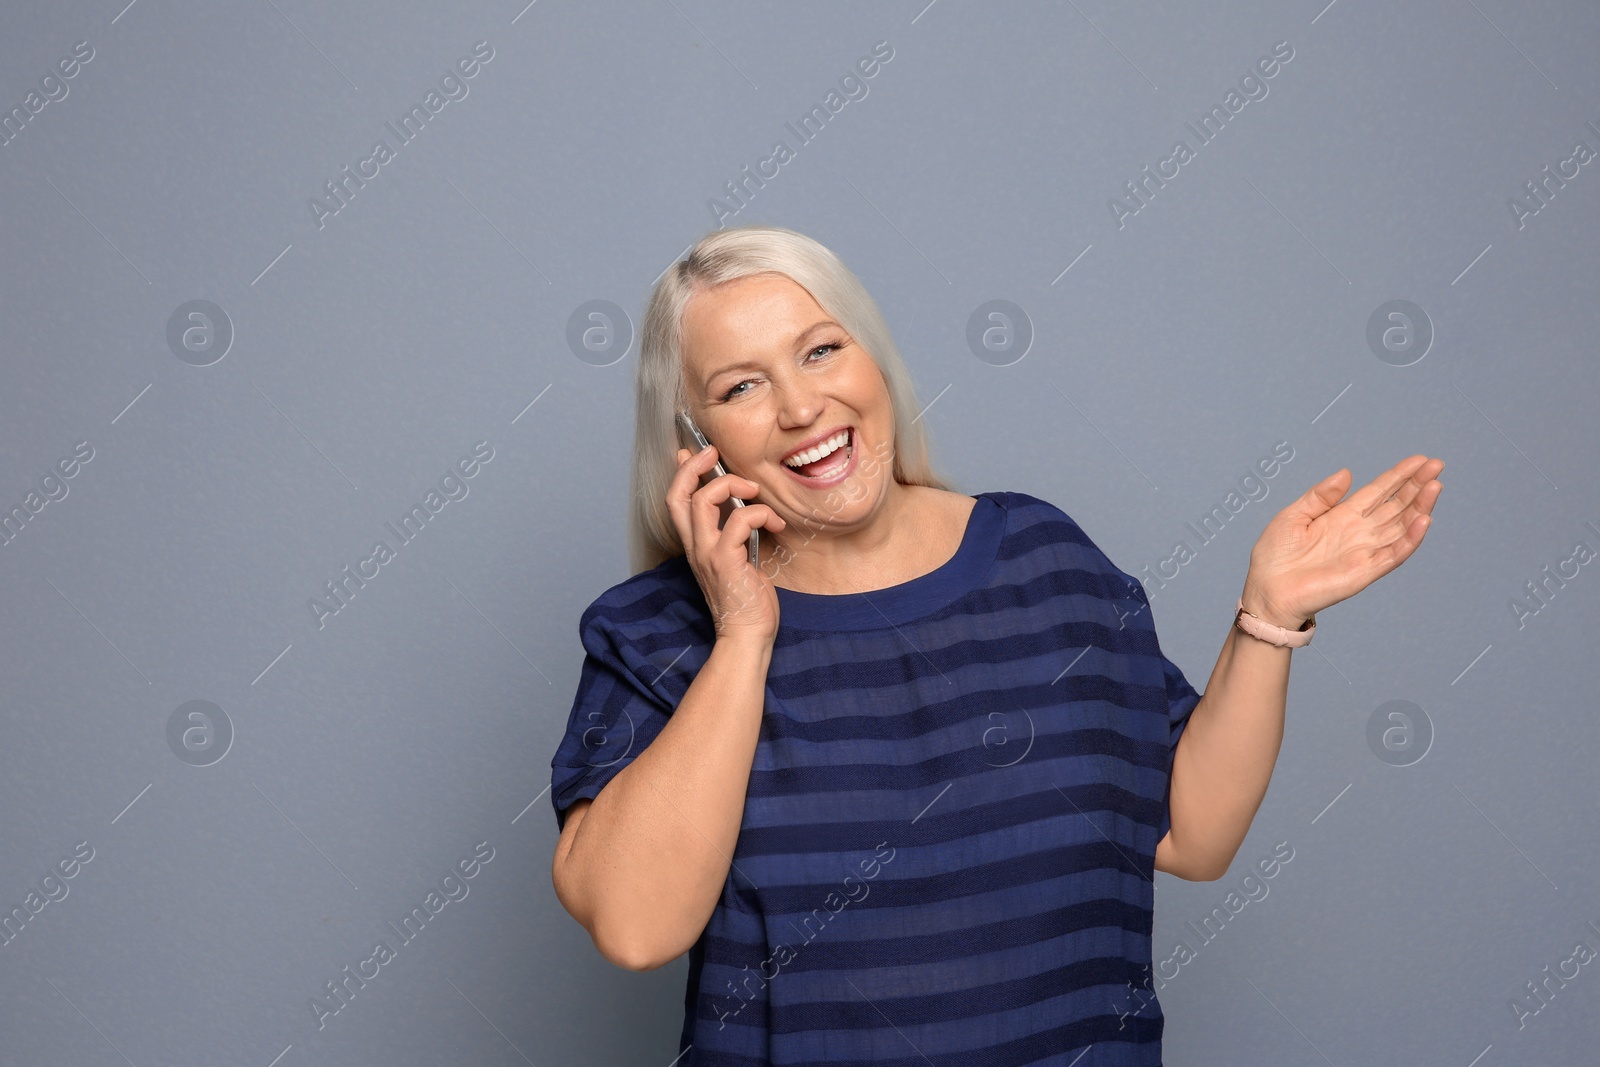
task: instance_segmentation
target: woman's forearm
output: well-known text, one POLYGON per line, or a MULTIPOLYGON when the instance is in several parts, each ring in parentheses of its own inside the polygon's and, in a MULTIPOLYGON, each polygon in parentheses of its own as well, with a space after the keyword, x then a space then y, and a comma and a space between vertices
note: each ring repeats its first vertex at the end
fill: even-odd
POLYGON ((756 641, 720 639, 659 735, 599 792, 575 829, 566 853, 557 852, 554 873, 557 894, 569 911, 587 928, 604 957, 630 970, 648 970, 671 961, 690 947, 708 923, 725 884, 742 821, 744 803, 761 724, 771 645, 756 641))
MULTIPOLYGON (((1199 880, 1219 879, 1231 864, 1265 795, 1281 745, 1292 648, 1275 646, 1240 631, 1230 623, 1217 663, 1174 752, 1170 784, 1170 848, 1176 859, 1170 867, 1182 877, 1199 880)), ((1244 609, 1293 630, 1300 620, 1276 619, 1264 605, 1252 601, 1247 582, 1244 609)))

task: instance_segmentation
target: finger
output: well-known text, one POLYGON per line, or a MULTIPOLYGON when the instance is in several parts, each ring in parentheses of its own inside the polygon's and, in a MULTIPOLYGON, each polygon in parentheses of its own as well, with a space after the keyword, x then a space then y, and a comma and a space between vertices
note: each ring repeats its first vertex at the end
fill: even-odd
POLYGON ((1408 528, 1420 516, 1429 514, 1442 489, 1442 483, 1433 481, 1417 490, 1406 503, 1401 503, 1402 495, 1398 494, 1374 510, 1367 520, 1377 524, 1377 528, 1395 535, 1408 528))
POLYGON ((1431 523, 1431 516, 1422 515, 1414 519, 1407 529, 1405 533, 1377 556, 1385 573, 1398 567, 1410 557, 1420 545, 1431 523))
POLYGON ((1402 493, 1398 493, 1377 505, 1365 518, 1381 527, 1385 527, 1392 522, 1400 518, 1407 509, 1409 502, 1402 498, 1402 493))
MULTIPOLYGON (((720 536, 719 525, 722 521, 722 505, 735 495, 743 500, 754 497, 760 490, 759 484, 730 473, 716 477, 692 494, 690 502, 691 521, 694 527, 697 543, 716 546, 720 536)), ((734 516, 744 509, 735 507, 730 510, 734 516)))
MULTIPOLYGON (((783 521, 769 506, 760 504, 752 504, 735 509, 719 535, 714 551, 720 557, 733 563, 734 572, 730 575, 719 569, 714 572, 725 576, 717 579, 724 597, 718 597, 715 609, 724 618, 740 612, 760 595, 764 584, 759 577, 752 577, 748 563, 748 543, 752 529, 765 525, 769 528, 782 529, 783 521)), ((754 569, 770 581, 774 577, 758 564, 754 569)))
POLYGON ((668 508, 686 553, 692 555, 695 542, 695 525, 691 502, 703 474, 710 469, 715 460, 713 449, 709 448, 691 454, 688 449, 678 449, 679 466, 669 484, 667 495, 668 508))
POLYGON ((1349 503, 1355 511, 1365 517, 1369 515, 1403 488, 1415 473, 1426 461, 1426 456, 1419 455, 1408 458, 1372 480, 1351 496, 1345 503, 1349 503))
POLYGON ((1341 468, 1308 488, 1300 497, 1292 501, 1278 512, 1278 516, 1293 521, 1295 525, 1303 527, 1322 516, 1339 503, 1348 489, 1349 468, 1341 468))
POLYGON ((769 505, 751 504, 735 510, 719 535, 718 550, 726 554, 735 548, 745 549, 752 529, 765 528, 779 533, 786 524, 769 505))
POLYGON ((1364 516, 1370 514, 1373 509, 1391 496, 1421 467, 1429 461, 1427 455, 1419 454, 1407 458, 1377 477, 1342 503, 1349 506, 1364 516))
POLYGON ((680 447, 674 456, 677 468, 669 482, 667 494, 667 503, 675 521, 680 518, 687 519, 689 498, 698 483, 698 474, 693 473, 693 453, 686 449, 680 447))
POLYGON ((1392 496, 1374 507, 1364 518, 1381 526, 1397 521, 1403 524, 1420 512, 1414 508, 1413 503, 1422 489, 1409 481, 1392 496))
POLYGON ((1403 483, 1385 503, 1385 505, 1393 501, 1398 501, 1402 506, 1411 503, 1430 483, 1444 466, 1442 460, 1433 459, 1425 463, 1414 472, 1410 478, 1403 483))
POLYGON ((1392 498, 1408 503, 1417 498, 1429 485, 1434 483, 1444 466, 1443 459, 1430 459, 1419 467, 1405 483, 1394 493, 1392 498))
POLYGON ((1435 479, 1423 486, 1416 500, 1416 507, 1422 514, 1430 514, 1434 506, 1442 493, 1443 483, 1435 479))
POLYGON ((1414 478, 1390 499, 1375 509, 1368 518, 1378 523, 1378 528, 1387 539, 1392 539, 1405 530, 1420 516, 1430 514, 1443 488, 1442 482, 1430 480, 1418 487, 1414 478))

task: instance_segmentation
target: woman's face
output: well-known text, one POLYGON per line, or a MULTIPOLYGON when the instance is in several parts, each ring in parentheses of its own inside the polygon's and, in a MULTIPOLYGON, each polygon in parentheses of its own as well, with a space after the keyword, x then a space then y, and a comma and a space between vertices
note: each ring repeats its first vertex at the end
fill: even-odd
POLYGON ((729 470, 762 486, 756 501, 770 505, 787 523, 790 538, 809 528, 839 531, 867 523, 878 510, 892 484, 893 410, 885 381, 874 360, 800 285, 783 275, 763 274, 734 280, 694 295, 685 311, 683 357, 690 412, 729 470), (847 429, 849 443, 818 461, 809 478, 783 462, 803 446, 827 445, 847 429))

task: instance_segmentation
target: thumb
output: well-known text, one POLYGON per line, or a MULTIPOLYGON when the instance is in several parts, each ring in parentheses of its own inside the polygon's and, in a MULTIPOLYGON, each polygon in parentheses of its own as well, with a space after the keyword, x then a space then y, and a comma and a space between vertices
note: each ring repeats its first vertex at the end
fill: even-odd
POLYGON ((1314 485, 1289 507, 1308 520, 1317 518, 1339 503, 1350 487, 1351 473, 1348 468, 1342 468, 1314 485))

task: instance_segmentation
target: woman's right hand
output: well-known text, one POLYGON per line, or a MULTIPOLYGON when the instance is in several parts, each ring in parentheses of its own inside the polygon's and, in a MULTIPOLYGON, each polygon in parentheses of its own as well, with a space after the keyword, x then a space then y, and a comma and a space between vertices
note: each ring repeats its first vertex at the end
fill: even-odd
POLYGON ((761 491, 758 484, 733 474, 721 475, 698 489, 700 477, 712 469, 717 457, 714 445, 694 453, 680 447, 676 456, 679 468, 669 486, 666 501, 690 565, 710 609, 717 639, 732 635, 752 637, 769 645, 776 639, 780 610, 774 584, 748 557, 748 538, 753 527, 781 532, 787 524, 770 506, 756 502, 733 508, 727 523, 719 531, 720 507, 729 498, 751 499, 761 491))

